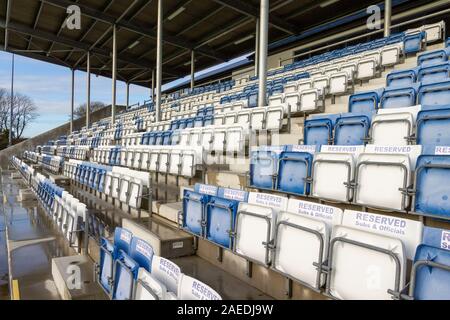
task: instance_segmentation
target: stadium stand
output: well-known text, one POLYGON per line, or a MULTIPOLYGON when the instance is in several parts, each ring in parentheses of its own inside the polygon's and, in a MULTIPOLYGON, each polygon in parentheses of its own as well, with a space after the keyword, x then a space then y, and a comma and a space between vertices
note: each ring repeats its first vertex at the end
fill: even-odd
POLYGON ((438 23, 316 55, 269 70, 267 82, 267 106, 258 107, 258 78, 250 76, 167 95, 162 105, 161 121, 157 122, 153 101, 130 108, 116 117, 116 122, 111 124, 107 118, 23 154, 22 159, 12 157, 12 162, 28 182, 48 214, 52 216, 72 246, 79 246, 85 223, 88 219, 99 246, 99 260, 95 267, 95 279, 111 300, 127 300, 222 299, 220 290, 187 274, 173 261, 161 256, 153 241, 119 226, 107 236, 87 213, 86 205, 27 164, 37 164, 55 174, 61 174, 71 181, 72 186, 118 207, 130 215, 136 213, 149 219, 156 208, 175 202, 180 208, 173 221, 179 229, 195 238, 198 252, 204 242, 220 252, 217 264, 226 256, 246 260, 248 279, 254 265, 281 276, 332 299, 450 299, 449 231, 429 227, 429 221, 449 220, 450 212, 448 201, 450 165, 450 50, 442 46, 445 25, 438 23), (228 174, 240 182, 234 184, 223 177, 228 174), (259 142, 267 131, 270 139, 259 142), (167 200, 168 192, 176 201, 167 200))

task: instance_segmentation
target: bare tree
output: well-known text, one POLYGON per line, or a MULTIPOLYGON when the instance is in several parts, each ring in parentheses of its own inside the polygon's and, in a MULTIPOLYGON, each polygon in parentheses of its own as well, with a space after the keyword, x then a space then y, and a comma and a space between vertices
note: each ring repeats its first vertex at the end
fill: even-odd
MULTIPOLYGON (((15 93, 13 101, 13 108, 12 131, 13 139, 21 139, 24 132, 27 126, 39 116, 36 114, 37 108, 31 98, 20 93, 15 93)), ((9 132, 11 128, 10 115, 11 117, 10 108, 11 102, 10 97, 10 93, 5 89, 0 87, 0 131, 5 132, 5 131, 9 132)))
MULTIPOLYGON (((74 110, 74 119, 78 119, 84 117, 85 117, 86 113, 87 103, 84 103, 80 105, 74 110)), ((107 106, 103 102, 95 101, 93 102, 92 101, 90 107, 91 113, 103 108, 107 106)))

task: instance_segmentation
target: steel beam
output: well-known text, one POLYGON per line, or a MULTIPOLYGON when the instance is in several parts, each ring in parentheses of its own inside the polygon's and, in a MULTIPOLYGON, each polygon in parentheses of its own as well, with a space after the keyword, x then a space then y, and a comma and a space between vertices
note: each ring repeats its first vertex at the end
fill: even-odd
POLYGON ((163 0, 158 0, 158 4, 157 27, 157 51, 156 74, 156 121, 159 122, 161 118, 161 96, 162 74, 162 55, 163 33, 163 0))
MULTIPOLYGON (((254 7, 251 3, 247 1, 229 0, 213 0, 216 2, 224 6, 228 7, 241 13, 254 18, 258 17, 260 13, 257 7, 254 7)), ((276 28, 285 32, 289 34, 297 34, 300 30, 294 25, 281 18, 274 14, 271 14, 270 19, 270 24, 276 28)))
POLYGON ((391 33, 391 27, 392 9, 392 1, 390 0, 385 0, 385 6, 384 25, 384 37, 389 37, 391 33))
POLYGON ((112 63, 112 95, 111 116, 111 124, 112 126, 115 122, 116 110, 116 102, 117 94, 116 96, 117 82, 117 26, 113 24, 113 42, 112 63))
POLYGON ((90 68, 91 64, 91 54, 89 51, 87 54, 87 71, 86 69, 87 75, 87 95, 86 114, 86 127, 88 128, 90 127, 90 123, 91 103, 91 72, 90 68))
POLYGON ((266 100, 266 93, 267 71, 267 66, 268 44, 268 29, 269 7, 269 0, 260 0, 259 36, 259 68, 258 73, 259 79, 258 102, 258 107, 263 107, 267 105, 266 100))

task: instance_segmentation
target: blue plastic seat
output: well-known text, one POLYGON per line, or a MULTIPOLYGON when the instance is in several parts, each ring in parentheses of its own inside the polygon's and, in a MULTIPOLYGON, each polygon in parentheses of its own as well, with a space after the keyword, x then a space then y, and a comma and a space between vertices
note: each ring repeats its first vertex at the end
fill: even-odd
POLYGON ((450 81, 439 82, 426 84, 420 86, 418 96, 418 104, 423 105, 421 106, 440 105, 438 106, 450 105, 450 81))
POLYGON ((253 91, 248 94, 248 106, 249 108, 253 108, 258 106, 258 93, 257 91, 253 91))
POLYGON ((450 63, 446 62, 442 63, 430 65, 423 67, 418 70, 418 81, 425 83, 444 81, 449 80, 450 74, 450 63))
POLYGON ((448 57, 450 52, 448 49, 442 49, 440 50, 436 50, 423 53, 422 54, 418 56, 417 64, 422 67, 423 67, 434 64, 440 63, 444 63, 448 61, 448 57))
POLYGON ((278 166, 278 161, 279 157, 277 153, 273 151, 255 151, 251 153, 250 172, 250 180, 249 182, 251 187, 262 189, 274 189, 275 185, 275 176, 277 172, 278 166))
POLYGON ((397 71, 395 70, 389 73, 386 78, 386 86, 389 87, 397 86, 400 87, 405 87, 409 86, 413 84, 417 81, 417 69, 408 69, 406 70, 399 70, 397 71))
POLYGON ((370 126, 371 120, 368 116, 363 114, 359 115, 349 113, 347 114, 341 114, 340 118, 336 122, 334 128, 334 132, 333 136, 335 145, 364 145, 369 133, 370 126))
POLYGON ((333 134, 334 126, 336 122, 340 115, 329 115, 327 116, 317 116, 312 118, 305 121, 304 128, 304 145, 327 145, 332 143, 332 138, 333 134))
POLYGON ((131 300, 133 296, 133 291, 134 283, 137 278, 139 266, 137 262, 124 252, 120 250, 118 257, 115 262, 114 273, 114 286, 112 296, 112 300, 131 300))
POLYGON ((172 131, 166 131, 162 133, 162 141, 163 139, 162 144, 165 145, 171 145, 171 143, 172 131))
POLYGON ((217 187, 208 186, 208 190, 214 190, 216 191, 208 194, 204 192, 204 185, 196 184, 193 191, 187 190, 184 191, 183 202, 183 223, 182 225, 184 229, 192 233, 202 236, 204 235, 204 225, 206 205, 209 201, 211 196, 217 195, 217 187))
POLYGON ((214 242, 223 247, 231 249, 233 248, 232 237, 232 232, 234 232, 236 214, 239 202, 246 202, 248 198, 248 193, 242 190, 236 190, 224 188, 219 188, 217 197, 212 196, 207 206, 206 215, 206 238, 211 241, 214 242))
POLYGON ((203 127, 204 123, 204 117, 202 116, 197 116, 196 118, 195 116, 194 123, 194 127, 203 127))
POLYGON ((208 116, 204 116, 203 122, 203 126, 207 126, 215 124, 214 123, 214 116, 212 115, 206 115, 208 116))
POLYGON ((435 228, 425 227, 423 233, 423 238, 422 242, 417 248, 413 263, 413 269, 415 269, 414 279, 411 279, 410 290, 410 296, 415 300, 450 300, 450 269, 450 230, 446 230, 435 228))
POLYGON ((450 146, 450 106, 424 106, 417 116, 417 124, 416 143, 421 145, 438 146, 450 146))
POLYGON ((130 248, 130 257, 141 267, 145 269, 150 272, 152 271, 151 268, 154 251, 151 245, 142 239, 137 237, 133 237, 131 241, 130 248))
POLYGON ((406 35, 403 40, 404 44, 404 53, 407 54, 416 53, 422 50, 422 43, 425 38, 425 32, 419 32, 414 34, 406 35))
POLYGON ((396 87, 386 88, 381 97, 380 102, 380 109, 409 107, 416 105, 417 95, 418 86, 414 85, 410 87, 396 87))
POLYGON ((193 128, 194 126, 194 119, 196 118, 187 118, 185 124, 186 124, 185 128, 193 128))
POLYGON ((382 95, 385 89, 380 89, 378 90, 358 93, 354 94, 349 97, 349 112, 356 113, 375 113, 378 108, 379 102, 382 95))
POLYGON ((418 213, 429 215, 433 215, 446 217, 450 217, 450 201, 448 201, 450 194, 450 184, 448 183, 450 180, 450 156, 446 155, 421 155, 417 161, 416 168, 415 191, 414 211, 418 213))
POLYGON ((284 151, 280 155, 277 183, 277 190, 283 191, 288 193, 300 195, 308 195, 310 190, 310 183, 309 179, 311 175, 311 166, 313 157, 312 154, 305 152, 301 152, 284 151))

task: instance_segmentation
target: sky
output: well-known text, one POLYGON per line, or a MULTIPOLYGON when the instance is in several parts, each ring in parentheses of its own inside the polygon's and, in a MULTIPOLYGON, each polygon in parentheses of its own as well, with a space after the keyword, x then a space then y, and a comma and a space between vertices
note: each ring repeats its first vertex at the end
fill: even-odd
MULTIPOLYGON (((37 107, 38 118, 25 129, 24 137, 32 137, 63 124, 69 120, 71 104, 71 72, 68 68, 16 55, 15 56, 14 91, 27 95, 32 99, 37 107)), ((112 92, 111 79, 91 74, 91 101, 100 101, 111 105, 112 92)), ((11 85, 11 66, 12 54, 0 50, 0 88, 6 88, 9 92, 11 85)), ((86 72, 76 71, 75 76, 75 107, 86 102, 86 72)), ((130 105, 149 99, 151 89, 130 84, 130 105)), ((126 86, 125 82, 117 81, 117 104, 126 106, 126 86)), ((230 61, 196 73, 198 75, 238 61, 244 57, 240 57, 230 61)), ((172 86, 189 77, 189 76, 167 85, 172 86)))

